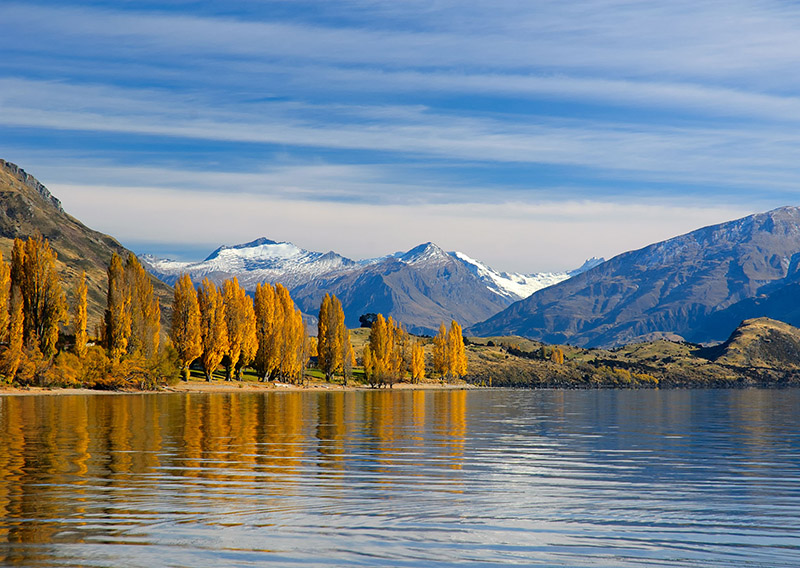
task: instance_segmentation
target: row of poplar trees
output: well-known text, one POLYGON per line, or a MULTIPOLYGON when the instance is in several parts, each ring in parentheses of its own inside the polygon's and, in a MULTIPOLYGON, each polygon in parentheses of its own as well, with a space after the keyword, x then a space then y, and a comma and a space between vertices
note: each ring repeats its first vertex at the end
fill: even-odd
MULTIPOLYGON (((89 348, 87 328, 87 286, 85 273, 81 274, 72 293, 73 297, 71 320, 74 336, 72 352, 77 358, 66 363, 67 371, 58 364, 63 358, 52 364, 58 348, 60 327, 69 321, 69 308, 56 268, 57 255, 42 236, 14 240, 10 266, 0 258, 0 342, 4 347, 0 361, 0 370, 8 382, 14 381, 20 371, 23 381, 37 380, 44 385, 55 374, 66 374, 82 381, 81 366, 89 348)), ((160 309, 149 277, 135 256, 131 252, 124 267, 119 255, 113 255, 108 271, 108 301, 104 320, 98 332, 112 362, 117 362, 125 355, 134 355, 150 362, 158 357, 160 343, 160 309)))
POLYGON ((171 338, 177 351, 184 379, 188 381, 190 365, 199 357, 208 382, 225 360, 227 381, 235 376, 240 379, 245 366, 253 366, 261 380, 283 379, 295 382, 301 379, 313 345, 304 326, 301 311, 297 309, 286 288, 280 284, 258 284, 253 298, 248 296, 235 277, 224 282, 221 288, 206 278, 196 290, 188 275, 182 275, 175 286, 172 320, 171 338))
MULTIPOLYGON (((409 375, 413 384, 425 378, 425 352, 421 338, 412 338, 400 323, 378 314, 371 326, 369 340, 363 349, 362 360, 366 381, 372 385, 390 384, 409 375)), ((318 366, 329 382, 335 374, 342 374, 345 385, 352 374, 352 369, 356 362, 348 331, 344 324, 344 315, 341 303, 336 296, 325 294, 320 307, 318 329, 318 366)), ((442 379, 463 377, 467 370, 467 362, 461 326, 453 320, 449 329, 442 324, 438 334, 433 340, 433 369, 442 379)))

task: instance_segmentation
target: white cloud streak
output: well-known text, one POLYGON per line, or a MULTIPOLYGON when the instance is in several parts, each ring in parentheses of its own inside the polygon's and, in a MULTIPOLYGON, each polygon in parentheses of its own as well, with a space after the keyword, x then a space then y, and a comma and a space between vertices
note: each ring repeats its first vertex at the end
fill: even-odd
POLYGON ((289 240, 302 247, 321 251, 334 250, 352 258, 374 257, 431 240, 450 250, 458 250, 491 263, 498 269, 525 272, 574 268, 590 256, 610 256, 708 224, 725 221, 750 212, 730 206, 664 206, 660 204, 631 204, 597 201, 470 203, 439 205, 400 205, 384 206, 281 199, 266 195, 199 192, 188 198, 186 193, 166 188, 57 185, 51 188, 61 197, 66 209, 99 230, 112 231, 123 241, 158 244, 166 242, 189 245, 207 244, 209 253, 221 243, 235 244, 263 236, 278 240, 289 240))

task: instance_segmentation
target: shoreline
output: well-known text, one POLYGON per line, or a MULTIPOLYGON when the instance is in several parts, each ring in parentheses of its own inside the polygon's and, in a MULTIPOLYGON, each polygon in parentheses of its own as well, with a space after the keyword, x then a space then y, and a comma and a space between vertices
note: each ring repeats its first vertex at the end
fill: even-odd
POLYGON ((188 394, 211 393, 302 392, 352 392, 361 391, 388 392, 412 390, 470 390, 484 388, 466 383, 397 383, 391 388, 373 388, 366 385, 352 385, 344 386, 340 384, 319 383, 315 382, 303 385, 275 382, 262 383, 246 381, 215 381, 209 382, 189 381, 151 391, 141 390, 102 390, 83 388, 39 387, 18 387, 0 386, 0 396, 82 395, 93 394, 123 395, 142 394, 188 394))

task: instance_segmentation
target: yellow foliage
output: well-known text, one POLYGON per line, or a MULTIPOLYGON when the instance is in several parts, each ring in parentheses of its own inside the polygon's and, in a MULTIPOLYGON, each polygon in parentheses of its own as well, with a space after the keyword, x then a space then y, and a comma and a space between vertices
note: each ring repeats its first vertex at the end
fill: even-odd
POLYGON ((6 342, 8 330, 10 314, 11 274, 11 269, 7 262, 3 261, 2 253, 0 253, 0 342, 6 342))
POLYGON ((235 276, 233 279, 224 281, 224 292, 225 314, 228 336, 228 353, 229 363, 226 379, 232 380, 234 372, 240 379, 243 367, 251 363, 255 356, 258 347, 256 333, 256 318, 252 300, 240 285, 235 276))
POLYGON ((107 272, 108 276, 107 307, 105 313, 105 326, 107 346, 112 360, 119 360, 121 356, 127 352, 128 343, 131 333, 131 300, 128 286, 125 280, 124 268, 120 258, 115 252, 112 256, 107 272))
POLYGON ((23 327, 25 341, 30 344, 35 343, 37 349, 41 351, 46 358, 52 357, 55 353, 60 324, 67 321, 67 309, 65 296, 56 271, 56 253, 51 249, 48 241, 42 237, 29 237, 24 243, 16 238, 12 252, 12 284, 19 286, 22 295, 24 316, 23 327))
POLYGON ((207 382, 211 380, 213 373, 219 366, 225 354, 228 350, 228 337, 225 313, 225 307, 222 295, 216 285, 205 277, 197 293, 200 312, 200 326, 203 351, 201 357, 207 382))
POLYGON ((449 378, 460 378, 467 374, 467 361, 461 325, 453 319, 448 330, 443 323, 440 326, 438 334, 434 339, 434 370, 439 373, 442 379, 449 378))
POLYGON ((413 342, 411 350, 412 351, 411 370, 412 382, 419 383, 421 379, 424 379, 425 375, 425 371, 424 348, 419 340, 413 342))
POLYGON ((85 272, 82 272, 75 289, 74 293, 73 316, 72 320, 74 333, 74 353, 80 358, 84 357, 86 353, 88 337, 86 329, 87 325, 87 288, 85 272))
POLYGON ((325 375, 327 382, 331 380, 335 374, 344 373, 345 367, 348 363, 347 358, 353 349, 349 344, 349 332, 344 324, 344 314, 340 300, 334 295, 330 297, 327 293, 322 301, 319 313, 318 324, 318 344, 317 348, 318 358, 318 365, 325 375))
POLYGON ((188 275, 184 274, 178 280, 175 286, 174 293, 171 333, 170 335, 174 346, 178 354, 178 358, 184 375, 184 380, 188 380, 189 374, 189 367, 194 360, 202 354, 203 350, 200 322, 200 311, 196 291, 188 275))
POLYGON ((8 329, 8 338, 7 347, 0 360, 0 369, 9 383, 14 381, 21 361, 23 356, 24 332, 23 327, 24 321, 23 302, 21 294, 17 286, 12 287, 10 306, 10 315, 8 329))
POLYGON ((130 305, 130 320, 131 330, 127 350, 129 354, 143 357, 148 361, 154 359, 158 355, 161 332, 160 324, 161 312, 159 303, 154 294, 152 282, 149 276, 133 253, 129 253, 124 273, 130 305))

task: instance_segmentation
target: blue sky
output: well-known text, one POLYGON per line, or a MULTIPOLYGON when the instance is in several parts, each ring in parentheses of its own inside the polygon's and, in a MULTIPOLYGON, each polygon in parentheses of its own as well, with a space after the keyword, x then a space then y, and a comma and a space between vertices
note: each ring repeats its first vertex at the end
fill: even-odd
POLYGON ((317 250, 334 250, 354 258, 376 256, 432 240, 449 250, 458 249, 499 269, 527 272, 575 267, 588 257, 613 255, 705 225, 780 206, 800 204, 800 5, 792 2, 730 0, 650 2, 615 0, 538 1, 212 1, 4 2, 0 44, 0 156, 23 167, 47 185, 73 215, 138 251, 197 259, 217 247, 265 236, 317 250))

